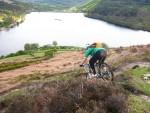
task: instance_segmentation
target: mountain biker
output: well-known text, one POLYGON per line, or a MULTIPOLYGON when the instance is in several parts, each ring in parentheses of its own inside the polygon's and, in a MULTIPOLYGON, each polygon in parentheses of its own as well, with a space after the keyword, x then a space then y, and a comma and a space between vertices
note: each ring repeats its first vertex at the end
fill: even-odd
POLYGON ((103 48, 101 43, 94 43, 90 45, 86 50, 84 54, 84 58, 85 57, 83 61, 80 66, 83 66, 88 60, 89 56, 91 56, 90 60, 89 61, 90 66, 93 72, 91 76, 98 76, 96 75, 96 71, 94 65, 98 60, 99 60, 103 62, 105 61, 107 55, 106 50, 107 49, 103 48))

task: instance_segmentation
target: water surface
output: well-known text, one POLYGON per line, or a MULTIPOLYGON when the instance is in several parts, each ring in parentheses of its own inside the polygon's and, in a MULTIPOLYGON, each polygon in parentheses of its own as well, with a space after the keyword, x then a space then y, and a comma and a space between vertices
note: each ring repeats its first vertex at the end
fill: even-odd
POLYGON ((54 41, 57 41, 59 45, 66 45, 83 46, 88 43, 91 43, 95 41, 104 42, 108 44, 109 46, 113 47, 126 46, 144 44, 149 44, 150 42, 150 32, 142 31, 138 31, 130 29, 120 27, 107 23, 103 21, 92 19, 85 17, 84 17, 83 13, 65 13, 45 12, 32 12, 34 13, 27 14, 23 23, 16 27, 6 31, 1 31, 0 34, 0 55, 7 54, 13 52, 23 49, 25 43, 38 43, 41 45, 47 44, 51 44, 53 40, 54 41))

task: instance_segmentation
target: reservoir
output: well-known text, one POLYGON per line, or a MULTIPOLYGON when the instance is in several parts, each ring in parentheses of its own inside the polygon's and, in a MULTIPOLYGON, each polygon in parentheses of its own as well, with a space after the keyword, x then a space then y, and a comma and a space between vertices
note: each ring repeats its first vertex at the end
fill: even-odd
POLYGON ((54 41, 58 41, 58 45, 63 45, 80 46, 84 47, 87 43, 98 42, 103 42, 107 44, 111 47, 130 46, 135 45, 146 44, 150 44, 150 32, 138 30, 134 30, 126 28, 116 26, 103 21, 89 18, 85 17, 83 13, 67 13, 45 12, 33 12, 31 13, 26 15, 25 20, 25 21, 18 26, 15 27, 8 30, 0 31, 0 55, 4 55, 15 52, 19 50, 23 50, 25 42, 26 43, 39 43, 40 46, 48 44, 50 44, 54 41))

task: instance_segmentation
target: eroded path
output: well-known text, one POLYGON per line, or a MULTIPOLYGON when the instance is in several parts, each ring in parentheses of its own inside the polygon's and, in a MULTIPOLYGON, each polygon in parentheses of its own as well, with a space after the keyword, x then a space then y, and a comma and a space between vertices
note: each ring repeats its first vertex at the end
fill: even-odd
POLYGON ((125 71, 129 70, 130 69, 131 69, 136 66, 143 67, 150 67, 150 62, 135 62, 131 63, 127 63, 120 66, 114 71, 115 75, 118 75, 125 71))
POLYGON ((34 64, 29 66, 17 69, 4 72, 0 73, 0 95, 1 93, 13 88, 14 87, 18 85, 20 85, 19 81, 18 83, 13 83, 12 85, 12 80, 17 77, 25 75, 28 76, 29 74, 40 73, 50 73, 48 74, 60 73, 65 72, 69 70, 73 70, 77 67, 79 67, 79 65, 82 59, 82 54, 79 52, 68 52, 66 53, 67 52, 56 55, 54 58, 52 58, 49 60, 42 61, 42 62, 38 64, 34 64))

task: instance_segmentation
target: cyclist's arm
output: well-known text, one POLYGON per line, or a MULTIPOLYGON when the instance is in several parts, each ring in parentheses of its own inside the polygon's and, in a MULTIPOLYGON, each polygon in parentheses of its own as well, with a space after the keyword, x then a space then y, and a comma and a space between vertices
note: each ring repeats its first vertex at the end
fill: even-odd
POLYGON ((89 49, 85 51, 84 56, 87 58, 92 54, 93 48, 87 48, 89 49))
POLYGON ((88 57, 92 54, 90 53, 94 50, 92 48, 88 48, 90 49, 86 50, 84 55, 85 57, 81 65, 83 65, 87 63, 88 59, 88 57))
POLYGON ((82 65, 86 64, 86 63, 88 60, 88 58, 86 56, 81 64, 82 65))

